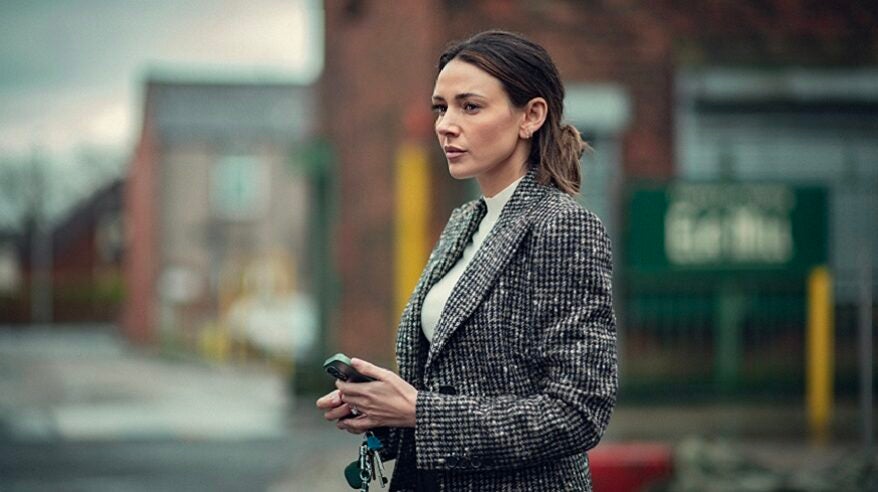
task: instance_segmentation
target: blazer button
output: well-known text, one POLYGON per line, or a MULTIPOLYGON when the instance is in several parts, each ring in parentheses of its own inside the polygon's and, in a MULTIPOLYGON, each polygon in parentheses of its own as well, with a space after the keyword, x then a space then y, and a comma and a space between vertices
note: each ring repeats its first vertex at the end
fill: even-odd
POLYGON ((440 394, 451 395, 456 395, 457 391, 455 387, 450 385, 441 385, 443 386, 439 386, 438 390, 440 394))
POLYGON ((450 457, 449 457, 445 460, 448 466, 452 468, 456 467, 458 464, 459 460, 456 456, 452 456, 450 457))

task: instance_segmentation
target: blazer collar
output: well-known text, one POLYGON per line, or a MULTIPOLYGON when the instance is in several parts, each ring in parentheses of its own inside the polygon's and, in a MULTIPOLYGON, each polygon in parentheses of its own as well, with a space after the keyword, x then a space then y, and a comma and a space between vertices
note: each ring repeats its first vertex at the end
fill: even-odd
MULTIPOLYGON (((496 277, 504 268, 516 250, 521 240, 532 224, 528 219, 528 213, 534 205, 547 195, 548 188, 536 182, 536 170, 529 170, 519 183, 514 193, 503 209, 496 223, 454 287, 438 322, 425 364, 425 370, 436 357, 452 334, 475 310, 482 302, 489 291, 496 277)), ((423 300, 430 288, 443 277, 460 258, 464 249, 480 223, 486 208, 482 199, 472 203, 460 220, 447 250, 442 252, 443 258, 430 273, 428 281, 419 297, 420 303, 416 312, 418 319, 415 325, 420 328, 420 310, 423 300)))

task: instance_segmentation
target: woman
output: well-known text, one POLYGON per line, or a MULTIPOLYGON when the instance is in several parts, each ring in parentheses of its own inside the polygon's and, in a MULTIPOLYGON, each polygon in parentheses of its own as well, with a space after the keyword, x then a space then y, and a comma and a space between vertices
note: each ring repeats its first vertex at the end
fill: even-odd
POLYGON ((611 280, 611 244, 600 220, 570 197, 580 189, 579 160, 585 147, 576 129, 561 123, 564 93, 557 70, 545 49, 513 33, 489 30, 453 46, 441 55, 432 99, 436 117, 435 130, 453 178, 476 178, 484 197, 454 210, 402 315, 397 341, 398 374, 354 358, 354 368, 378 381, 367 383, 337 383, 337 389, 316 402, 339 428, 358 433, 374 429, 384 442, 383 459, 397 459, 390 490, 525 491, 592 490, 586 451, 596 445, 608 423, 615 402, 617 371, 611 280))

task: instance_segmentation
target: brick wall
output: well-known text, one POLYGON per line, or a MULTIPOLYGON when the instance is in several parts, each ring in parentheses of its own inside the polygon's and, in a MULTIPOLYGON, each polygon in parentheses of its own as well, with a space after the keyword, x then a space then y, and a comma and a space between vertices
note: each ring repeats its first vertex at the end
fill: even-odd
POLYGON ((429 117, 429 96, 432 86, 432 62, 428 54, 432 52, 438 27, 429 2, 330 2, 325 5, 326 31, 326 59, 321 84, 325 133, 333 143, 337 170, 338 221, 334 231, 334 261, 341 283, 337 308, 331 321, 337 346, 346 353, 359 355, 387 364, 392 358, 392 342, 399 316, 393 309, 394 153, 404 138, 423 142, 433 137, 415 122, 429 117))
MULTIPOLYGON (((123 260, 126 290, 126 294, 122 317, 122 329, 128 339, 136 343, 145 344, 157 340, 157 293, 158 261, 157 212, 155 203, 157 171, 156 167, 159 157, 152 118, 153 109, 146 104, 141 137, 132 160, 124 194, 125 236, 125 256, 123 260)), ((143 100, 150 101, 148 96, 143 100)))

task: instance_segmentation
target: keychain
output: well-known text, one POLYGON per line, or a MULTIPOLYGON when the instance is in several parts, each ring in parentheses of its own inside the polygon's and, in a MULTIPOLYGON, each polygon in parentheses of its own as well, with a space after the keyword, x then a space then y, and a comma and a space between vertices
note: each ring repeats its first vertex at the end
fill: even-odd
POLYGON ((368 492, 370 482, 377 478, 381 487, 384 488, 388 481, 386 477, 383 463, 378 452, 383 446, 380 440, 371 432, 366 432, 359 447, 358 459, 347 466, 344 471, 345 478, 350 486, 355 489, 359 488, 360 492, 368 492))

